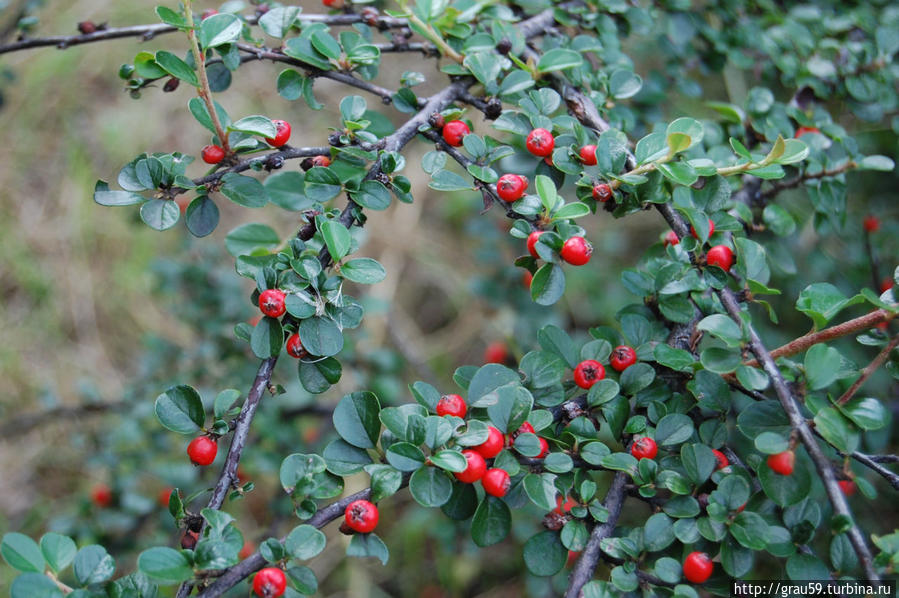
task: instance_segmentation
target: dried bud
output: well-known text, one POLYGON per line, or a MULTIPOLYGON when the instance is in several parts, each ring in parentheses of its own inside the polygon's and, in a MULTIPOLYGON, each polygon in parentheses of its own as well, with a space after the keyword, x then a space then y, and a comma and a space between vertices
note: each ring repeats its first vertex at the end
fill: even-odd
POLYGON ((379 13, 377 9, 372 7, 366 7, 361 10, 360 15, 364 23, 372 27, 377 27, 380 25, 379 18, 379 13))
POLYGON ((284 159, 282 156, 273 154, 268 157, 265 162, 264 168, 269 171, 282 168, 284 163, 284 159))
POLYGON ((186 531, 181 539, 181 547, 184 549, 193 549, 197 545, 198 539, 198 533, 190 531, 186 531))
POLYGON ((709 493, 702 493, 697 496, 697 499, 701 509, 704 510, 708 507, 709 501, 709 493))
POLYGON ((562 529, 569 519, 569 516, 552 511, 545 515, 542 521, 543 526, 548 530, 555 531, 562 529))
POLYGON ((93 22, 89 20, 77 23, 77 27, 78 31, 83 34, 90 34, 96 32, 98 29, 97 25, 93 22))
POLYGON ((430 125, 434 128, 439 130, 443 129, 445 124, 445 120, 443 116, 436 112, 430 115, 428 121, 430 125))
POLYGON ((203 519, 201 516, 193 515, 188 515, 185 519, 185 523, 188 530, 194 532, 198 532, 201 530, 203 523, 203 519))
POLYGON ((314 166, 312 158, 305 158, 305 159, 301 161, 300 166, 302 170, 307 171, 314 167, 314 166))
POLYGON ((329 156, 323 155, 319 155, 311 158, 312 165, 316 167, 327 167, 331 165, 331 160, 329 156))
POLYGON ((339 527, 339 531, 343 534, 348 535, 354 535, 356 532, 349 527, 346 521, 343 521, 339 527))
POLYGON ((495 120, 501 115, 502 111, 502 101, 495 97, 488 100, 486 104, 484 112, 487 119, 491 120, 495 120))
POLYGON ((497 43, 496 48, 497 52, 504 56, 508 54, 511 50, 512 46, 512 42, 507 38, 503 38, 497 43))
POLYGON ((163 92, 173 92, 178 88, 180 81, 177 77, 170 77, 166 82, 163 87, 163 92))
POLYGON ((344 145, 340 139, 341 135, 340 132, 335 131, 330 134, 328 138, 328 141, 331 146, 340 147, 344 145))

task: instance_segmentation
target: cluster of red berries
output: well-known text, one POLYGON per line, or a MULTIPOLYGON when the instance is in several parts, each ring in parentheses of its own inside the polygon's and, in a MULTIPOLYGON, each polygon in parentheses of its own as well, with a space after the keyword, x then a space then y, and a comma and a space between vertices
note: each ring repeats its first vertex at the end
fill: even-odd
MULTIPOLYGON (((573 377, 575 384, 579 387, 586 390, 590 389, 595 383, 605 378, 605 368, 598 360, 588 359, 580 362, 575 368, 573 377)), ((625 345, 621 345, 614 348, 611 355, 610 362, 613 369, 620 373, 637 362, 637 357, 636 352, 632 347, 625 345)))
MULTIPOLYGON (((560 252, 562 259, 568 263, 577 266, 583 265, 588 263, 593 252, 593 246, 582 237, 576 236, 570 238, 565 241, 560 252)), ((528 237, 527 242, 527 247, 530 254, 535 258, 539 258, 536 248, 536 244, 539 238, 545 231, 532 231, 528 237)))
MULTIPOLYGON (((260 293, 258 302, 261 312, 266 316, 274 318, 279 318, 286 313, 286 294, 281 289, 268 289, 260 293)), ((292 333, 286 342, 286 351, 290 356, 298 359, 307 356, 308 352, 304 348, 302 342, 298 333, 292 333)))
MULTIPOLYGON (((282 120, 276 119, 272 121, 276 128, 276 134, 274 138, 265 138, 265 141, 274 147, 281 147, 285 145, 289 139, 291 134, 291 126, 289 122, 282 120)), ((201 157, 204 162, 214 165, 220 163, 225 157, 225 150, 220 146, 211 144, 202 148, 201 153, 201 157)))

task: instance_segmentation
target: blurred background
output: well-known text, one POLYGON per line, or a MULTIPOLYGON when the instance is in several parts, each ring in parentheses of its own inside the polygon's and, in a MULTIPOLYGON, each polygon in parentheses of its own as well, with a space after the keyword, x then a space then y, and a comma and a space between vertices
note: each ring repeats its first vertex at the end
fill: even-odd
MULTIPOLYGON (((45 48, 0 56, 0 157, 0 534, 13 530, 34 536, 51 529, 103 544, 117 557, 117 573, 131 571, 138 550, 154 543, 177 545, 177 530, 157 497, 171 486, 193 492, 213 483, 218 468, 194 469, 183 455, 187 439, 163 430, 152 415, 153 400, 172 383, 192 384, 209 401, 224 387, 246 392, 258 363, 232 328, 258 315, 250 300, 252 282, 238 277, 222 242, 226 233, 244 222, 266 222, 286 238, 300 221, 274 205, 252 211, 221 200, 222 222, 210 238, 194 239, 181 224, 161 234, 142 225, 134 208, 103 208, 91 200, 95 179, 114 181, 120 167, 142 152, 175 151, 196 155, 211 139, 185 109, 193 91, 185 84, 171 94, 153 86, 131 100, 116 72, 139 51, 188 46, 171 35, 147 42, 125 39, 58 50, 45 48), (113 506, 101 509, 91 499, 91 491, 104 483, 113 490, 113 506)), ((292 360, 282 359, 274 378, 288 393, 264 400, 241 471, 258 489, 231 509, 248 539, 257 542, 294 526, 287 497, 271 509, 269 497, 279 494, 276 468, 287 453, 319 451, 332 436, 329 418, 308 414, 310 405, 331 406, 346 392, 371 388, 385 405, 410 402, 408 383, 422 379, 449 393, 455 367, 484 362, 487 345, 500 342, 513 360, 532 348, 537 329, 552 322, 585 339, 589 326, 616 325, 615 312, 635 299, 618 282, 621 269, 636 266, 647 245, 666 231, 655 212, 615 220, 605 213, 585 224, 597 251, 588 268, 569 268, 569 293, 553 309, 533 305, 514 259, 525 252, 523 242, 508 236, 509 224, 497 209, 482 215, 479 195, 432 192, 418 166, 430 144, 418 141, 405 154, 416 203, 397 204, 370 217, 361 254, 379 259, 389 274, 384 283, 352 291, 367 308, 363 327, 348 334, 341 383, 314 399, 299 387, 292 360)), ((328 549, 310 565, 320 575, 320 596, 551 596, 565 574, 546 581, 522 574, 521 543, 537 529, 540 513, 526 513, 515 519, 512 538, 485 552, 470 542, 468 527, 418 507, 405 493, 383 504, 384 537, 392 553, 388 566, 342 557, 346 539, 330 525, 328 549)), ((862 217, 872 211, 883 221, 874 246, 887 263, 899 256, 896 186, 884 184, 884 175, 853 175, 847 232, 822 237, 811 228, 809 203, 801 191, 784 194, 782 204, 799 223, 787 255, 774 257, 772 285, 786 291, 772 300, 782 324, 762 331, 770 348, 807 331, 810 323, 791 307, 810 274, 852 293, 872 282, 859 232, 862 217)), ((315 95, 326 107, 320 114, 278 96, 274 82, 282 66, 258 62, 240 68, 232 88, 216 97, 234 115, 263 114, 293 123, 292 145, 324 145, 343 89, 324 79, 316 82, 315 95)), ((25 4, 38 4, 35 35, 75 34, 78 21, 91 20, 116 26, 156 22, 155 2, 98 0, 28 2, 0 0, 0 32, 25 4)), ((378 81, 395 88, 404 70, 422 71, 429 80, 416 93, 429 96, 442 83, 434 60, 398 54, 385 61, 378 81)), ((867 152, 896 156, 896 138, 888 125, 847 120, 867 152)), ((726 89, 722 78, 697 76, 700 93, 719 99, 747 92, 752 76, 732 73, 726 89)), ((664 87, 665 116, 712 115, 695 95, 664 87)), ((659 65, 653 51, 637 40, 627 46, 645 80, 659 65)), ((871 353, 848 338, 839 347, 862 364, 871 353)), ((869 384, 872 395, 886 396, 889 378, 881 371, 869 384)), ((893 529, 896 515, 880 513, 871 529, 893 529)), ((0 594, 7 594, 11 570, 0 564, 0 594)), ((650 101, 659 88, 649 85, 633 102, 650 101)), ((348 490, 361 489, 368 478, 350 480, 348 490)), ((217 7, 217 2, 197 1, 196 10, 217 7)), ((204 165, 194 163, 187 174, 201 176, 204 165)), ((319 3, 301 2, 307 12, 320 11, 319 3)), ((862 519, 875 515, 854 504, 862 519)), ((889 444, 890 428, 882 433, 881 446, 889 444)), ((404 115, 385 109, 396 124, 404 115)))

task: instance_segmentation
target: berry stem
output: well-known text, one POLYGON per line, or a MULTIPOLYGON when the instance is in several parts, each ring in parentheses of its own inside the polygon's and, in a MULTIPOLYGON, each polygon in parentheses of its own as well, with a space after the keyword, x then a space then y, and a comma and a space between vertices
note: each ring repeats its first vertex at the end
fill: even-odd
POLYGON ((846 391, 837 401, 837 404, 844 405, 850 400, 869 377, 888 359, 889 355, 899 344, 899 335, 896 335, 872 361, 869 365, 865 367, 860 376, 846 391))
POLYGON ((55 574, 51 571, 46 571, 45 573, 48 578, 52 580, 54 584, 58 587, 61 592, 65 595, 71 594, 75 590, 59 580, 55 574))
POLYGON ((226 155, 230 154, 228 137, 219 119, 212 97, 203 55, 200 50, 196 34, 191 6, 192 0, 184 0, 185 18, 187 25, 187 33, 198 75, 200 85, 197 89, 198 95, 205 103, 214 128, 226 155))

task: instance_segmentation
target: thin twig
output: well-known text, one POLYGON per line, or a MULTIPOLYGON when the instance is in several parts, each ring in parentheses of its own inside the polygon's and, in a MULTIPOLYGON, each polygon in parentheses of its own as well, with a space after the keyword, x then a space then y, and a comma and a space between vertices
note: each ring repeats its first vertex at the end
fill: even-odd
POLYGON ((205 63, 205 54, 201 51, 194 26, 193 15, 191 4, 192 0, 184 0, 185 18, 187 25, 187 34, 195 64, 199 81, 199 85, 197 89, 198 94, 205 104, 217 136, 226 155, 231 154, 227 133, 221 123, 212 97, 212 93, 207 75, 205 63))
POLYGON ((892 340, 872 361, 862 372, 858 379, 839 397, 836 404, 844 405, 851 399, 862 385, 876 370, 880 368, 889 357, 890 353, 899 345, 899 335, 896 335, 892 340))
POLYGON ((0 426, 0 439, 6 440, 16 436, 24 434, 35 428, 56 420, 72 420, 80 417, 98 415, 127 408, 130 404, 122 400, 113 402, 91 403, 74 406, 62 406, 36 413, 23 414, 9 418, 0 426))
POLYGON ((791 179, 776 183, 769 189, 761 194, 763 200, 769 199, 781 191, 786 189, 795 187, 806 181, 823 178, 837 176, 859 166, 854 161, 849 160, 840 166, 829 170, 823 170, 812 173, 804 172, 791 179))

